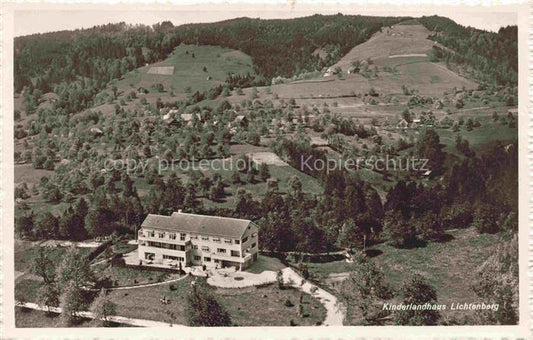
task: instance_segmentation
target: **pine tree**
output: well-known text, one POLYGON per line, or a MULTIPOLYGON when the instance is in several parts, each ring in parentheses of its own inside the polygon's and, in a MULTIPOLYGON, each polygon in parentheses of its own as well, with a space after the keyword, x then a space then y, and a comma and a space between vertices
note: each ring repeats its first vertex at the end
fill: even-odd
POLYGON ((231 326, 231 321, 230 316, 223 306, 220 304, 204 282, 197 280, 192 282, 186 297, 186 314, 189 326, 217 327, 224 326, 231 326))

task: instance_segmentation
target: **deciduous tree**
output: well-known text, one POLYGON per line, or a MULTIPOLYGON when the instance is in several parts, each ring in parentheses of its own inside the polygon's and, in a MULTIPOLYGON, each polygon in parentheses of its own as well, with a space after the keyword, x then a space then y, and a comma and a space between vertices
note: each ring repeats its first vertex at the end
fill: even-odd
MULTIPOLYGON (((404 305, 410 305, 421 306, 427 303, 431 306, 437 305, 437 293, 434 287, 429 284, 425 278, 418 274, 415 274, 409 281, 405 282, 401 290, 404 305)), ((396 325, 414 325, 423 326, 436 325, 440 317, 440 312, 433 308, 426 308, 428 309, 420 310, 408 309, 399 311, 396 317, 396 325)))
POLYGON ((101 326, 105 326, 103 327, 109 326, 109 322, 108 318, 116 313, 116 304, 111 301, 106 291, 103 288, 93 302, 90 309, 93 314, 96 325, 101 326))

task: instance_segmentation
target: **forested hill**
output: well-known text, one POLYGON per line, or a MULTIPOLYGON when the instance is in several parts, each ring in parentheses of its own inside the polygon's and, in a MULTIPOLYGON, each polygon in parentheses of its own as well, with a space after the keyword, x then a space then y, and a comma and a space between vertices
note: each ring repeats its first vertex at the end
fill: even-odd
POLYGON ((330 65, 352 48, 368 39, 373 34, 385 26, 391 25, 406 19, 399 17, 383 17, 353 16, 338 14, 331 16, 316 15, 308 17, 286 20, 277 19, 273 20, 266 20, 243 18, 229 20, 212 24, 197 24, 181 26, 176 32, 180 39, 188 43, 213 44, 240 50, 252 56, 257 73, 269 79, 277 75, 288 76, 305 71, 320 69, 326 65, 330 65), (324 48, 328 53, 324 61, 312 53, 318 48, 324 48))
POLYGON ((291 76, 296 73, 320 69, 326 65, 331 64, 356 45, 366 40, 383 26, 394 24, 406 18, 395 17, 345 16, 340 14, 332 16, 315 15, 308 17, 285 20, 266 20, 242 18, 207 24, 192 24, 175 27, 169 22, 148 26, 137 25, 131 26, 123 23, 98 26, 85 30, 65 31, 15 38, 15 88, 18 92, 32 80, 32 84, 44 92, 50 91, 50 85, 73 80, 79 75, 92 78, 102 75, 104 82, 111 75, 118 76, 146 62, 151 63, 163 59, 178 45, 183 42, 204 45, 218 45, 243 51, 251 56, 257 73, 268 81, 274 76, 291 76), (327 51, 327 56, 322 60, 313 53, 318 47, 327 51))
MULTIPOLYGON (((289 77, 303 72, 320 70, 326 66, 331 66, 352 48, 368 39, 383 27, 397 24, 412 18, 400 17, 351 16, 338 14, 329 16, 317 15, 302 18, 266 20, 245 18, 240 18, 213 23, 191 24, 176 27, 168 21, 151 26, 119 24, 109 24, 82 30, 64 31, 15 38, 14 77, 15 92, 21 92, 26 85, 29 89, 24 93, 28 111, 32 111, 42 94, 52 91, 59 95, 59 100, 55 106, 69 112, 76 112, 91 106, 94 96, 101 91, 110 80, 118 78, 137 67, 163 60, 181 43, 205 45, 217 45, 242 51, 251 56, 257 76, 253 82, 259 85, 269 83, 272 77, 279 76, 289 77), (316 53, 317 49, 322 51, 321 56, 316 53)), ((469 70, 474 70, 477 78, 489 83, 517 85, 517 27, 502 28, 497 34, 461 26, 446 18, 434 16, 416 19, 435 33, 430 37, 452 50, 436 50, 436 58, 468 66, 469 70)))
POLYGON ((440 57, 448 62, 469 65, 475 72, 476 78, 490 83, 494 82, 501 85, 517 85, 518 77, 518 30, 517 26, 502 27, 497 33, 485 31, 460 25, 445 17, 432 16, 416 19, 434 33, 429 37, 454 51, 452 52, 442 50, 440 57))

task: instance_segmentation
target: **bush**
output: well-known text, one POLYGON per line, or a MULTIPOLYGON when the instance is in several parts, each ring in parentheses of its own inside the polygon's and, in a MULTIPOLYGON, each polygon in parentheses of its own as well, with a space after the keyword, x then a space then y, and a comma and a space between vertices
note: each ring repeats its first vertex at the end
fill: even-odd
POLYGON ((303 305, 301 305, 302 307, 302 311, 301 316, 305 318, 310 316, 309 308, 307 306, 303 305))
POLYGON ((124 258, 122 258, 122 254, 115 254, 112 259, 111 261, 111 265, 114 267, 124 267, 126 264, 124 258))
POLYGON ((291 299, 287 299, 284 303, 285 306, 288 307, 292 307, 295 305, 289 300, 291 299))

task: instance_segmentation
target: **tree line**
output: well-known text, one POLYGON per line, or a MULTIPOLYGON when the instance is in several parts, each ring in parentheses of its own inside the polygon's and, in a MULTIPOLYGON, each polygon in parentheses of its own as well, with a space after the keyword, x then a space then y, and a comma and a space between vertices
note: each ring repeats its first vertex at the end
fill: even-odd
POLYGON ((496 33, 459 25, 452 20, 444 17, 432 16, 416 19, 434 33, 429 38, 452 50, 438 48, 434 48, 432 55, 435 59, 467 65, 473 69, 477 78, 488 83, 494 83, 507 86, 517 86, 518 78, 518 29, 517 25, 502 27, 496 33))

